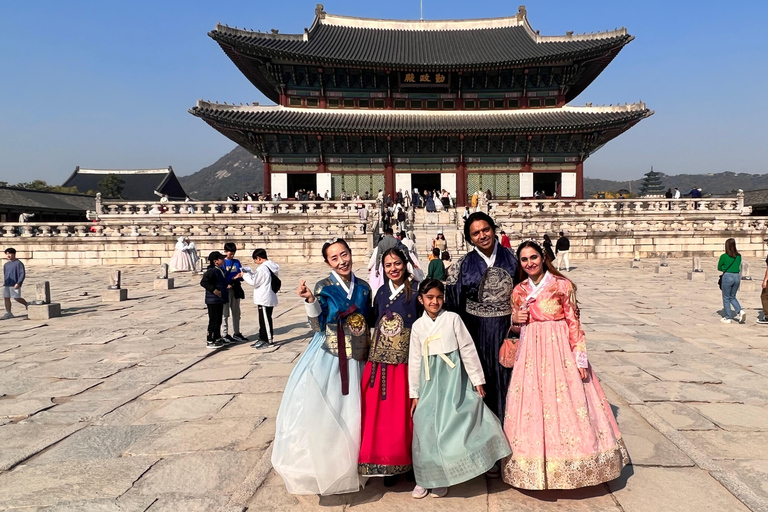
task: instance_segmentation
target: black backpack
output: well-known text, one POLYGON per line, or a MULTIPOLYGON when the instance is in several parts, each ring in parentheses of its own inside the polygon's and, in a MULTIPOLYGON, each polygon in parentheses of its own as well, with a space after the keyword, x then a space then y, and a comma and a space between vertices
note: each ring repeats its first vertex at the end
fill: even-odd
POLYGON ((398 212, 397 216, 397 220, 400 222, 405 221, 405 213, 401 208, 398 212))
POLYGON ((271 288, 274 293, 278 293, 279 292, 281 288, 281 283, 282 285, 280 278, 269 269, 267 270, 269 271, 271 278, 271 288))

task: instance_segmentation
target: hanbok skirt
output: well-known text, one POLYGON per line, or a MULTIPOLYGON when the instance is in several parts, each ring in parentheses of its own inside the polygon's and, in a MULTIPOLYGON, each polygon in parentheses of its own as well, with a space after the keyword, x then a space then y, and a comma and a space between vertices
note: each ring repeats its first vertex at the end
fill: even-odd
POLYGON ((473 338, 486 380, 485 390, 486 394, 484 401, 496 416, 503 421, 512 369, 503 367, 499 362, 499 352, 510 323, 509 316, 493 317, 479 317, 467 314, 465 324, 473 338))
POLYGON ((484 403, 472 385, 461 362, 459 350, 444 355, 456 366, 452 368, 438 355, 428 357, 430 380, 426 382, 423 364, 420 374, 420 398, 414 413, 413 466, 417 484, 425 488, 447 487, 470 480, 490 470, 497 461, 509 455, 511 451, 499 420, 484 403))
POLYGON ((413 435, 413 424, 410 414, 410 406, 408 372, 408 364, 389 364, 375 363, 368 361, 365 366, 362 381, 362 421, 361 444, 359 459, 359 474, 367 476, 385 476, 406 473, 412 469, 411 447, 413 435))
POLYGON ((531 490, 554 489, 572 489, 600 484, 619 477, 623 467, 630 461, 610 405, 591 367, 587 382, 581 380, 575 358, 568 341, 568 328, 564 320, 529 323, 519 348, 508 395, 504 429, 512 449, 512 455, 505 462, 502 473, 504 481, 514 487, 531 490))
POLYGON ((194 261, 188 252, 180 249, 176 249, 169 263, 169 270, 173 272, 177 272, 194 271, 194 261))
POLYGON ((426 201, 426 211, 429 212, 437 212, 434 200, 431 198, 427 198, 426 201))
POLYGON ((312 494, 329 495, 359 491, 358 458, 360 444, 361 408, 360 381, 364 363, 348 358, 349 395, 342 395, 339 371, 339 359, 322 348, 326 334, 317 332, 291 373, 286 386, 276 418, 276 430, 271 461, 274 469, 282 478, 290 494, 312 494))

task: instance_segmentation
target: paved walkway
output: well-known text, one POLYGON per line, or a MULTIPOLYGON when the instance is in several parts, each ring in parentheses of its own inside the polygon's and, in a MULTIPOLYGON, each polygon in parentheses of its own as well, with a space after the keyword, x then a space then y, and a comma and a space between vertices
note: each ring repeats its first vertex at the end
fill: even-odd
MULTIPOLYGON (((746 326, 719 323, 720 298, 714 271, 705 283, 686 281, 687 260, 671 260, 672 275, 656 276, 652 262, 631 270, 627 261, 576 261, 570 276, 577 283, 590 356, 615 410, 633 463, 615 483, 569 492, 520 492, 485 476, 451 489, 449 498, 412 501, 406 482, 387 490, 376 480, 358 494, 319 498, 289 496, 268 463, 275 415, 286 378, 310 337, 303 310, 292 289, 299 276, 313 282, 325 275, 323 266, 286 270, 275 319, 278 348, 261 352, 242 345, 214 352, 203 348, 206 317, 198 276, 176 274, 177 290, 152 291, 155 269, 125 267, 124 280, 131 300, 115 304, 102 303, 100 295, 106 287, 108 268, 30 269, 28 292, 37 280, 50 279, 54 299, 63 303, 64 317, 44 322, 28 321, 25 316, 0 322, 0 509, 34 511, 134 511, 347 510, 374 511, 418 509, 449 511, 563 510, 586 511, 767 511, 768 504, 768 326, 755 325, 760 290, 738 294, 749 314, 746 326)), ((258 330, 254 306, 244 303, 243 333, 252 334, 258 330)), ((762 263, 749 261, 762 275, 762 263)), ((705 260, 707 270, 715 261, 705 260)))

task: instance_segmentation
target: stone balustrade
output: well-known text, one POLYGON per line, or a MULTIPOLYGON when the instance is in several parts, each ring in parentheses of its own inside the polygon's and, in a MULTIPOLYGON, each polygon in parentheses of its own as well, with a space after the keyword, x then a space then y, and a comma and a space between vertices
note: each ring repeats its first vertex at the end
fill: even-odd
POLYGON ((297 216, 309 216, 320 213, 324 216, 331 216, 345 218, 352 218, 358 216, 358 207, 362 204, 372 212, 377 211, 376 202, 372 200, 350 201, 261 201, 239 202, 225 201, 153 202, 103 201, 99 198, 96 203, 95 212, 91 215, 103 219, 129 216, 159 218, 163 217, 216 218, 237 216, 236 217, 259 219, 276 215, 297 216))
POLYGON ((602 200, 589 199, 579 200, 528 200, 490 201, 491 211, 495 217, 509 217, 532 216, 539 217, 551 215, 596 217, 609 216, 628 216, 639 214, 679 215, 679 214, 704 216, 713 213, 721 213, 743 215, 750 215, 751 207, 744 207, 743 195, 736 198, 678 199, 624 199, 602 200))

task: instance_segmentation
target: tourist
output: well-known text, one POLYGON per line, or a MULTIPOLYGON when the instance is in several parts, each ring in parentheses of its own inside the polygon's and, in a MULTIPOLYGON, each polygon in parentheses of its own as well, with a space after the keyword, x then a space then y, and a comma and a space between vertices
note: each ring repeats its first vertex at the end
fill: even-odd
POLYGON ((476 212, 478 207, 479 199, 479 191, 476 191, 471 197, 470 203, 471 205, 472 210, 476 212))
POLYGON ((730 323, 735 319, 740 323, 744 323, 746 318, 746 314, 742 309, 736 297, 740 285, 741 275, 741 267, 742 259, 740 253, 737 251, 735 239, 730 238, 725 241, 725 253, 720 256, 718 263, 718 271, 722 272, 720 282, 724 311, 724 315, 720 320, 725 323, 730 323), (732 312, 731 305, 736 310, 732 312))
POLYGON ((185 241, 185 237, 178 237, 174 252, 169 264, 169 268, 171 272, 190 272, 195 270, 195 264, 188 250, 188 246, 185 241))
POLYGON ((674 199, 679 199, 681 198, 681 194, 678 188, 676 187, 675 186, 674 199))
POLYGON ((568 238, 564 234, 562 231, 559 233, 559 237, 556 243, 555 249, 557 260, 557 269, 559 272, 564 265, 566 269, 570 273, 570 262, 569 258, 570 242, 568 238))
POLYGON ((441 195, 440 199, 443 206, 443 209, 447 211, 450 208, 451 204, 448 192, 444 189, 442 189, 441 195))
POLYGON ((512 449, 512 456, 504 462, 503 477, 505 482, 517 488, 532 490, 555 489, 571 489, 597 485, 618 478, 629 458, 611 407, 588 361, 583 330, 580 323, 575 286, 555 269, 538 242, 527 239, 517 247, 519 283, 512 294, 513 323, 520 328, 520 341, 508 394, 504 430, 512 449))
POLYGON ((384 278, 382 262, 382 255, 389 249, 397 247, 399 242, 394 236, 393 230, 388 227, 384 229, 383 236, 379 241, 372 254, 368 264, 369 276, 369 281, 371 290, 375 294, 384 282, 384 278))
POLYGON ((444 282, 447 278, 445 267, 441 258, 440 257, 440 250, 436 247, 432 249, 432 258, 431 256, 426 279, 436 279, 444 282))
POLYGON ((447 278, 447 272, 449 271, 450 267, 452 264, 451 256, 447 251, 443 251, 441 255, 441 259, 443 263, 446 273, 446 280, 447 278))
POLYGON ((470 209, 469 207, 465 207, 465 211, 462 216, 462 219, 465 223, 471 214, 470 209))
POLYGON ((325 201, 328 201, 330 197, 330 195, 329 190, 326 190, 323 197, 325 201))
MULTIPOLYGON (((474 212, 469 218, 464 227, 465 240, 474 248, 451 266, 446 285, 446 307, 461 316, 476 345, 487 383, 485 402, 498 418, 503 419, 511 371, 499 364, 499 350, 510 326, 511 305, 510 301, 517 265, 514 252, 502 249, 496 239, 496 226, 492 218, 484 212, 474 212)), ((498 466, 489 475, 498 476, 498 466)))
POLYGON ((387 208, 391 208, 393 205, 393 201, 391 195, 392 194, 387 194, 386 197, 385 201, 385 205, 387 208))
POLYGON ((424 206, 422 202, 422 198, 417 188, 413 188, 412 202, 414 207, 417 208, 421 208, 424 206))
POLYGON ((237 250, 236 244, 228 242, 224 244, 225 263, 223 267, 227 284, 231 287, 228 296, 228 301, 225 305, 223 311, 223 337, 227 343, 247 342, 249 340, 243 336, 240 331, 240 323, 241 315, 240 300, 245 298, 244 290, 242 288, 243 277, 242 276, 242 266, 239 260, 235 259, 235 255, 237 250), (229 335, 229 319, 230 315, 232 319, 232 329, 235 334, 229 335))
POLYGON ((363 205, 358 207, 358 214, 363 234, 367 234, 367 226, 369 213, 367 208, 363 205))
POLYGON ((4 320, 9 319, 14 317, 11 311, 12 305, 11 298, 28 309, 28 304, 26 300, 21 297, 21 289, 26 276, 25 267, 21 260, 16 258, 16 250, 13 248, 6 248, 5 254, 8 261, 4 264, 4 277, 3 294, 5 309, 5 314, 0 319, 4 320))
POLYGON ((402 206, 404 201, 404 198, 401 187, 397 192, 396 195, 395 201, 398 205, 402 206))
POLYGON ((510 449, 500 423, 483 402, 486 380, 476 346, 461 318, 455 313, 443 310, 445 289, 442 282, 428 278, 419 287, 419 301, 426 311, 412 326, 409 359, 409 383, 414 430, 413 461, 416 485, 412 492, 414 498, 424 498, 430 488, 432 497, 444 497, 449 487, 472 479, 492 469, 498 460, 510 455, 510 449))
POLYGON ((545 251, 546 255, 550 262, 554 262, 556 258, 552 248, 553 245, 551 239, 548 234, 543 234, 543 247, 545 251))
POLYGON ((427 212, 437 212, 436 207, 434 199, 432 195, 430 194, 426 194, 425 201, 425 208, 427 212))
MULTIPOLYGON (((189 214, 193 214, 195 213, 193 205, 187 205, 187 213, 189 214)), ((185 196, 185 198, 184 202, 187 203, 191 202, 191 200, 189 196, 185 196)))
POLYGON ((440 253, 447 250, 447 241, 445 238, 442 229, 437 232, 436 238, 432 242, 432 247, 439 249, 440 253))
POLYGON ((669 199, 673 198, 673 195, 671 187, 670 189, 669 187, 665 194, 665 198, 669 199))
POLYGON ((274 469, 282 478, 289 493, 326 495, 355 492, 359 489, 358 458, 360 451, 361 415, 361 376, 368 356, 369 330, 366 319, 371 298, 369 285, 353 275, 352 251, 343 239, 335 239, 324 244, 322 250, 323 259, 331 270, 331 275, 315 284, 314 291, 309 289, 304 280, 300 281, 297 293, 304 301, 310 324, 316 332, 309 345, 290 374, 277 415, 271 462, 274 469))
POLYGON ((196 268, 198 260, 200 259, 194 242, 191 241, 189 237, 184 237, 184 242, 186 245, 186 251, 189 255, 192 262, 193 269, 196 268))
POLYGON ((406 189, 403 194, 403 204, 406 209, 410 208, 412 205, 411 197, 409 191, 406 189))
POLYGON ((418 319, 417 302, 418 285, 412 280, 407 267, 407 259, 401 250, 393 248, 383 254, 383 268, 387 283, 376 292, 368 324, 375 325, 374 336, 362 378, 362 423, 359 474, 366 476, 384 476, 384 486, 394 485, 398 475, 412 471, 411 449, 413 428, 411 419, 408 380, 408 357, 411 326, 418 319))
POLYGON ((229 291, 230 286, 227 284, 224 270, 221 268, 224 264, 224 255, 217 251, 212 251, 208 257, 209 265, 202 278, 200 284, 205 290, 205 301, 208 311, 207 347, 211 349, 216 349, 225 345, 226 341, 221 338, 220 330, 222 322, 224 306, 228 301, 229 291))
POLYGON ((511 243, 509 238, 506 234, 504 230, 501 230, 500 233, 501 236, 500 241, 500 245, 503 247, 511 250, 511 243))
POLYGON ((268 259, 266 249, 258 248, 252 252, 253 261, 257 265, 256 269, 244 267, 243 277, 245 282, 254 287, 253 300, 258 312, 259 330, 258 340, 250 346, 259 349, 272 347, 274 342, 272 315, 274 307, 278 305, 278 299, 276 293, 279 289, 279 265, 268 259))
POLYGON ((440 212, 444 210, 444 206, 438 193, 436 190, 433 190, 432 195, 432 199, 435 206, 436 211, 440 212))
POLYGON ((762 281, 761 301, 763 310, 762 315, 757 321, 757 323, 764 324, 768 324, 768 256, 766 259, 766 271, 764 277, 762 281))

